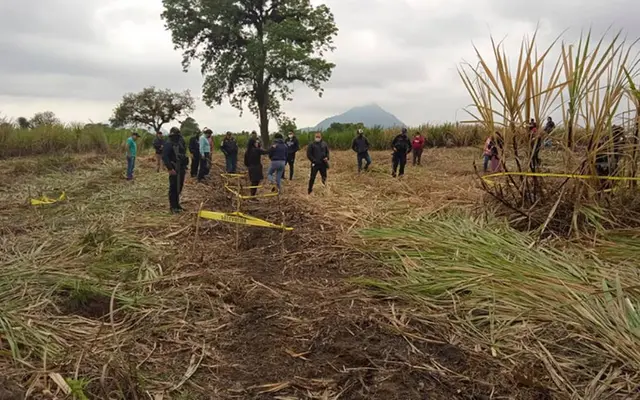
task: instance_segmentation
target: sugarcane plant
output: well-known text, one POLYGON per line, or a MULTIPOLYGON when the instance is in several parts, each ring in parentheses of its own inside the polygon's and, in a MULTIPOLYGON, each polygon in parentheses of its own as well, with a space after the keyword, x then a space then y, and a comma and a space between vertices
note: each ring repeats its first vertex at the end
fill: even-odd
POLYGON ((627 41, 620 32, 603 34, 598 40, 594 40, 591 32, 582 33, 577 43, 567 43, 559 36, 539 51, 537 31, 523 39, 515 63, 508 56, 505 44, 491 39, 492 54, 486 57, 476 48, 477 63, 463 62, 457 70, 472 100, 467 112, 471 119, 465 122, 482 125, 495 146, 503 175, 500 179, 485 180, 478 171, 482 188, 508 212, 514 222, 525 228, 549 229, 566 233, 580 233, 605 219, 613 225, 617 219, 612 206, 618 193, 629 193, 619 189, 630 186, 630 178, 635 175, 638 140, 627 143, 623 140, 629 127, 619 121, 631 98, 638 102, 637 92, 631 78, 637 71, 638 63, 636 43, 627 41), (540 163, 540 150, 545 143, 555 143, 553 154, 563 161, 546 165, 540 163), (539 123, 555 112, 562 113, 562 126, 555 129, 542 129, 539 123), (612 174, 621 178, 614 181, 612 174))

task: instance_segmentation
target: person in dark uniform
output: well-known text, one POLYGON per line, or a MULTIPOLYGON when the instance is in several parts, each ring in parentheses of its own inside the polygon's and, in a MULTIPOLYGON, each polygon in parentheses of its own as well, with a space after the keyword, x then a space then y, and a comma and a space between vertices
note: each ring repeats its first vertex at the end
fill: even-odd
POLYGON ((162 164, 162 157, 164 142, 163 133, 159 131, 156 133, 156 137, 153 142, 153 146, 155 151, 155 155, 157 167, 157 172, 161 172, 160 171, 162 164))
MULTIPOLYGON (((288 137, 285 141, 285 146, 286 144, 288 150, 287 155, 287 160, 286 162, 289 167, 289 180, 293 180, 295 159, 296 159, 296 154, 300 149, 300 147, 298 139, 293 131, 290 131, 288 137)), ((283 174, 283 180, 285 177, 283 174)))
POLYGON ((186 153, 186 146, 179 129, 176 126, 170 129, 168 140, 165 144, 163 151, 163 162, 169 174, 169 197, 170 209, 172 213, 178 213, 184 211, 180 204, 180 195, 184 184, 188 160, 186 153))
POLYGON ((190 138, 189 145, 189 150, 192 154, 191 169, 190 174, 192 178, 196 178, 198 176, 199 168, 201 160, 200 147, 200 134, 199 132, 190 138))
POLYGON ((312 193, 316 178, 318 173, 320 173, 323 185, 326 185, 327 175, 327 171, 329 167, 329 148, 326 142, 322 141, 322 135, 319 131, 315 136, 314 142, 310 143, 307 148, 307 157, 311 164, 311 172, 308 187, 308 194, 312 193))
POLYGON ((404 176, 405 168, 407 161, 407 156, 411 151, 412 148, 410 139, 408 137, 406 128, 402 128, 401 133, 394 138, 392 142, 393 151, 392 160, 392 176, 395 177, 397 176, 402 177, 404 176))

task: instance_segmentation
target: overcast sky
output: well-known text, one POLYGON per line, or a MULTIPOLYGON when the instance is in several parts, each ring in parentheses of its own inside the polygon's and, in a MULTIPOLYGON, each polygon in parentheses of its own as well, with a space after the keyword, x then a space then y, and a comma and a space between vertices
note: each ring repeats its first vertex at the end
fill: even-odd
MULTIPOLYGON (((474 61, 472 43, 486 50, 490 34, 501 39, 507 34, 510 42, 517 46, 523 35, 533 32, 539 22, 543 42, 547 43, 566 28, 573 37, 591 26, 599 32, 611 25, 624 29, 631 38, 640 37, 640 0, 328 0, 327 3, 334 13, 340 31, 336 41, 337 49, 330 57, 337 65, 322 98, 298 85, 292 102, 285 105, 285 111, 296 119, 299 127, 313 126, 326 117, 343 112, 351 107, 376 102, 411 126, 426 122, 450 121, 464 117, 458 110, 470 102, 457 75, 456 66, 464 59, 474 61)), ((1 0, 0 5, 0 116, 29 116, 38 111, 51 110, 65 121, 106 121, 123 94, 151 85, 179 90, 190 89, 199 99, 202 79, 198 71, 182 73, 180 54, 173 49, 169 33, 165 31, 161 17, 161 0, 1 0)), ((237 111, 226 104, 211 110, 199 101, 194 116, 202 126, 209 126, 215 131, 256 129, 256 119, 247 112, 241 119, 237 111)))

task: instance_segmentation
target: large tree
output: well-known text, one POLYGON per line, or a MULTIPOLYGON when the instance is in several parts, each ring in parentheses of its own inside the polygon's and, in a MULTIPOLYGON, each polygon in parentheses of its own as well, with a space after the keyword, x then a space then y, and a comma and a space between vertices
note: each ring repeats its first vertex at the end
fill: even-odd
POLYGON ((192 136, 200 133, 201 131, 198 123, 192 117, 188 117, 181 123, 180 128, 181 132, 185 137, 188 136, 192 136))
POLYGON ((31 127, 31 123, 29 121, 26 117, 19 117, 17 120, 17 122, 18 126, 22 129, 28 129, 31 127))
POLYGON ((35 114, 30 121, 29 124, 32 128, 40 127, 41 126, 45 126, 60 125, 61 122, 52 111, 46 111, 40 112, 35 114))
POLYGON ((110 121, 114 127, 132 126, 139 127, 144 126, 153 129, 156 133, 160 132, 163 125, 172 121, 182 115, 187 115, 191 113, 195 110, 195 102, 189 91, 179 92, 174 92, 168 89, 160 90, 153 87, 148 87, 137 93, 128 93, 124 95, 121 103, 115 108, 113 116, 110 121))
POLYGON ((334 50, 333 40, 338 31, 332 14, 326 5, 313 6, 309 0, 163 0, 164 9, 163 16, 176 48, 183 51, 183 67, 187 72, 192 61, 199 61, 205 80, 203 86, 203 99, 208 106, 218 105, 227 97, 232 105, 242 112, 245 105, 259 118, 262 139, 267 144, 269 140, 269 117, 278 119, 282 116, 280 102, 290 100, 293 91, 292 84, 297 81, 303 83, 322 95, 321 85, 328 80, 335 65, 323 59, 325 53, 334 50))

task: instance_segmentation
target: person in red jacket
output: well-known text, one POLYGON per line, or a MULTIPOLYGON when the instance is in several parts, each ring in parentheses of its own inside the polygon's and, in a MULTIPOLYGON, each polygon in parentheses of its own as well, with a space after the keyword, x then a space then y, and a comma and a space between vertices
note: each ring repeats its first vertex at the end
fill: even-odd
POLYGON ((421 132, 416 132, 412 141, 413 162, 413 166, 421 165, 421 158, 425 144, 425 138, 419 133, 421 132))

